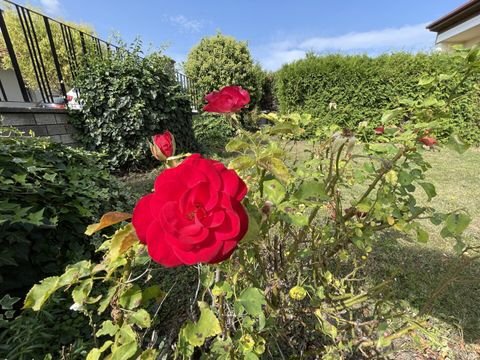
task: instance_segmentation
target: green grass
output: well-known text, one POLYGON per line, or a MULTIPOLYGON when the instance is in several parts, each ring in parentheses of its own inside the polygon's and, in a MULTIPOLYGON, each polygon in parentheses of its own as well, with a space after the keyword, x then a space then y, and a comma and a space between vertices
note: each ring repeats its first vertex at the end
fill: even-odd
MULTIPOLYGON (((452 270, 461 263, 453 251, 454 242, 443 239, 439 234, 440 229, 429 222, 424 221, 430 236, 429 243, 421 244, 412 239, 401 237, 393 231, 384 233, 368 262, 368 275, 376 282, 386 279, 395 279, 391 295, 396 298, 406 300, 415 308, 420 309, 427 299, 450 275, 452 270)), ((466 209, 472 218, 472 222, 466 233, 469 244, 480 246, 480 172, 480 149, 473 149, 461 155, 446 149, 426 153, 425 157, 433 166, 427 173, 428 180, 435 184, 438 196, 431 201, 431 205, 440 211, 448 212, 458 209, 466 209)), ((465 343, 474 345, 480 343, 480 308, 478 304, 480 297, 480 262, 475 262, 458 271, 457 281, 453 281, 437 299, 433 305, 431 313, 433 322, 444 329, 451 337, 457 339, 450 346, 461 347, 465 343)), ((419 197, 426 203, 426 196, 419 197)), ((457 354, 458 358, 467 358, 457 354)))
MULTIPOLYGON (((439 235, 440 229, 425 220, 425 225, 430 235, 429 243, 421 244, 413 239, 402 237, 394 231, 384 232, 378 241, 378 245, 368 259, 366 271, 372 282, 377 283, 387 279, 394 279, 394 284, 389 295, 393 298, 407 301, 413 308, 420 309, 427 299, 448 276, 451 269, 459 263, 453 251, 453 242, 445 240, 439 235)), ((434 303, 431 312, 431 320, 444 338, 448 337, 449 346, 455 351, 455 359, 476 359, 480 351, 480 331, 480 264, 476 261, 459 272, 458 277, 434 303)), ((437 151, 425 152, 425 156, 433 167, 427 173, 428 180, 435 184, 438 196, 432 200, 430 205, 443 212, 448 212, 458 209, 465 209, 472 216, 472 222, 467 232, 469 243, 480 246, 480 161, 480 149, 472 149, 461 155, 447 149, 437 151)), ((161 169, 156 169, 148 173, 134 174, 122 179, 132 192, 141 196, 151 191, 154 179, 161 169)), ((184 270, 174 270, 168 274, 173 278, 177 275, 181 278, 185 276, 184 270)), ((419 192, 419 200, 426 203, 427 197, 419 192)), ((301 152, 304 144, 300 144, 296 151, 301 152)), ((182 296, 181 283, 179 288, 177 296, 182 296)), ((191 286, 191 279, 187 283, 191 286)))

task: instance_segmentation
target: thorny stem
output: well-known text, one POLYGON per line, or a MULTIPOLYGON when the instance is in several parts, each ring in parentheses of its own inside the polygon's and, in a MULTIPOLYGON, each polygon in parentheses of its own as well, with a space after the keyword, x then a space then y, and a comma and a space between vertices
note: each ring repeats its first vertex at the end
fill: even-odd
MULTIPOLYGON (((389 162, 390 162, 390 166, 383 166, 372 183, 370 185, 360 199, 355 203, 355 207, 368 197, 373 190, 386 173, 391 170, 392 166, 404 155, 407 150, 408 149, 402 148, 397 153, 389 162)), ((346 214, 344 218, 344 222, 345 221, 349 219, 355 215, 355 212, 351 212, 347 214, 346 214)))

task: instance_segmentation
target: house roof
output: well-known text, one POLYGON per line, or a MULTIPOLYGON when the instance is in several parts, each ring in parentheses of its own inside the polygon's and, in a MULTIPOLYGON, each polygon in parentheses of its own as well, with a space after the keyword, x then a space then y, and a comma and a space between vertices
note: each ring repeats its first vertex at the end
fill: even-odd
POLYGON ((460 6, 446 15, 428 25, 427 28, 428 30, 439 33, 447 30, 477 15, 480 15, 480 0, 470 0, 470 1, 460 6))

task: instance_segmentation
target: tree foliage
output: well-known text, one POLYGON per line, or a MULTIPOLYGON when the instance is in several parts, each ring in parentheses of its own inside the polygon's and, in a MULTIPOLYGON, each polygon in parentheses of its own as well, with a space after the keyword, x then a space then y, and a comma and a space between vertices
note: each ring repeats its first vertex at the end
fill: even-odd
POLYGON ((261 98, 261 92, 263 73, 259 65, 254 63, 246 42, 238 41, 232 37, 217 33, 216 35, 204 38, 190 51, 184 66, 186 74, 194 81, 199 98, 199 102, 203 104, 203 98, 205 94, 229 85, 239 85, 248 90, 252 99, 251 106, 255 106, 261 98))
MULTIPOLYGON (((21 71, 25 82, 27 86, 34 89, 38 88, 38 84, 27 43, 17 11, 11 6, 7 6, 3 14, 21 71)), ((52 92, 59 94, 60 89, 57 75, 54 63, 52 60, 52 53, 43 18, 36 14, 31 13, 31 18, 36 38, 38 42, 48 81, 52 87, 52 92)), ((69 58, 69 53, 65 45, 64 38, 59 24, 50 20, 50 25, 53 39, 65 82, 67 87, 72 87, 72 71, 69 58)), ((71 32, 73 45, 77 58, 77 62, 82 61, 82 46, 80 36, 76 30, 71 32)), ((66 24, 87 34, 95 35, 94 29, 90 25, 71 22, 63 22, 66 24)), ((12 66, 9 56, 2 56, 0 59, 0 67, 3 69, 8 69, 12 66)), ((87 53, 91 54, 95 53, 95 44, 87 37, 85 37, 85 45, 87 53)), ((3 36, 0 36, 0 50, 3 54, 7 54, 3 36)))

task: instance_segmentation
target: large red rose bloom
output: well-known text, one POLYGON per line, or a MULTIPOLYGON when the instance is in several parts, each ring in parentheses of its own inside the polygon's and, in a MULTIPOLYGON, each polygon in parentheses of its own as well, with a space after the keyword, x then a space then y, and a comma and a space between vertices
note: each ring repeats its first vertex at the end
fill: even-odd
POLYGON ((228 86, 223 88, 219 91, 214 91, 206 95, 205 100, 209 103, 204 106, 203 110, 207 112, 224 113, 231 113, 239 111, 250 102, 250 96, 248 91, 239 86, 228 86))
POLYGON ((198 154, 192 154, 177 167, 164 170, 156 179, 153 193, 145 196, 139 200, 133 212, 132 222, 140 241, 147 245, 149 254, 153 260, 167 267, 205 263, 217 263, 229 258, 248 229, 248 216, 241 202, 247 192, 247 186, 234 170, 229 170, 220 162, 203 158, 198 154))

